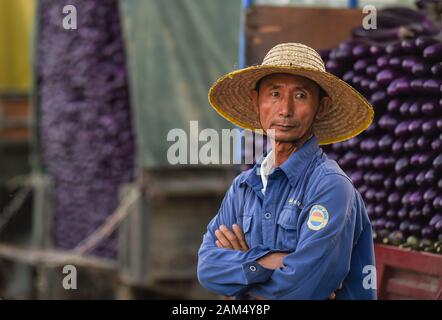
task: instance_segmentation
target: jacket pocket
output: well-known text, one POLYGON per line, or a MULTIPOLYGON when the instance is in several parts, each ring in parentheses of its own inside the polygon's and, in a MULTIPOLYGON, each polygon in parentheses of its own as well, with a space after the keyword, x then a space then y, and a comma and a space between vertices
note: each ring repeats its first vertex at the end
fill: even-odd
POLYGON ((277 239, 276 243, 278 248, 293 251, 296 249, 297 242, 298 238, 297 233, 297 226, 299 209, 297 209, 292 206, 288 206, 283 208, 279 215, 277 223, 278 227, 277 234, 277 239))

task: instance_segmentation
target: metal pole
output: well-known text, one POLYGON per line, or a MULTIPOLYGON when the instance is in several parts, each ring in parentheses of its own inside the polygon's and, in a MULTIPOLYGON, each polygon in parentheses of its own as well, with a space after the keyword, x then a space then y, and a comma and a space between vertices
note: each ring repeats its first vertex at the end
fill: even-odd
POLYGON ((348 0, 348 4, 349 8, 358 8, 358 0, 348 0))

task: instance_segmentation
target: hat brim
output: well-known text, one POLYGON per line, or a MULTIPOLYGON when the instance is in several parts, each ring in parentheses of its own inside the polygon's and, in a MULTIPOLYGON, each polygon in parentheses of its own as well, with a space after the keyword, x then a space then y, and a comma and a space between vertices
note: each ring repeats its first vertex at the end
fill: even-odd
POLYGON ((258 115, 253 107, 252 92, 255 88, 257 81, 265 76, 276 73, 286 73, 308 78, 321 86, 333 102, 320 118, 313 123, 313 132, 317 138, 319 144, 324 145, 339 142, 352 138, 367 129, 373 121, 374 115, 373 109, 369 103, 359 92, 342 80, 330 73, 302 67, 258 66, 252 66, 234 71, 218 79, 209 90, 208 98, 211 105, 219 114, 231 122, 240 127, 251 130, 262 129, 258 115))

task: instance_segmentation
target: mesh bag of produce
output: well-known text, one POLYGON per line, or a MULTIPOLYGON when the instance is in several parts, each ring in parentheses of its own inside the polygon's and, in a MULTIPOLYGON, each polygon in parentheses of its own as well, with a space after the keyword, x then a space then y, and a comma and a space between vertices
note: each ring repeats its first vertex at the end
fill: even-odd
MULTIPOLYGON (((39 2, 39 23, 36 66, 37 87, 38 129, 40 136, 44 169, 54 182, 53 196, 54 206, 53 236, 56 247, 70 250, 94 232, 117 207, 119 202, 119 187, 134 180, 134 139, 131 120, 125 53, 117 1, 113 0, 44 0, 39 2), (73 5, 77 11, 77 29, 64 29, 63 20, 67 14, 62 13, 65 5, 73 5)), ((109 258, 114 258, 116 254, 116 238, 115 233, 91 251, 92 254, 109 258)))

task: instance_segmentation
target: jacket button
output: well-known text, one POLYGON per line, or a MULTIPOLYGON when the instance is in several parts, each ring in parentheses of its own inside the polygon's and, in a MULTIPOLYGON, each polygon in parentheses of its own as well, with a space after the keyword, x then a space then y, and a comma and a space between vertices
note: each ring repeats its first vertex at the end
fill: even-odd
POLYGON ((264 216, 266 219, 270 219, 272 215, 270 215, 272 214, 268 212, 267 213, 266 212, 264 216))
POLYGON ((255 272, 257 270, 255 266, 252 265, 249 267, 250 271, 255 272))

